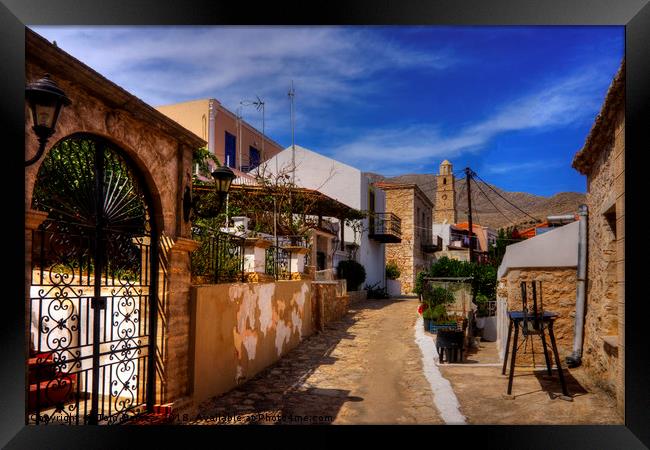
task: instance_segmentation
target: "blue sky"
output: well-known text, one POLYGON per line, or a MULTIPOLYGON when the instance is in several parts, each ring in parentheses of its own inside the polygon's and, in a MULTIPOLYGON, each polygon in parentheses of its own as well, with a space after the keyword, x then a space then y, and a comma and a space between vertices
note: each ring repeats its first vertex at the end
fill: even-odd
MULTIPOLYGON (((365 170, 390 176, 408 173, 435 173, 442 159, 451 159, 455 170, 470 166, 485 180, 509 191, 521 191, 546 196, 565 191, 585 192, 587 180, 570 167, 574 153, 581 148, 604 99, 608 87, 624 55, 624 27, 436 27, 432 26, 410 27, 161 27, 48 27, 32 27, 37 32, 152 106, 209 97, 216 98, 234 112, 240 101, 262 97, 266 103, 266 132, 283 146, 291 145, 288 90, 292 79, 295 87, 296 143, 365 170)), ((250 106, 243 111, 244 119, 261 129, 261 114, 250 106)))

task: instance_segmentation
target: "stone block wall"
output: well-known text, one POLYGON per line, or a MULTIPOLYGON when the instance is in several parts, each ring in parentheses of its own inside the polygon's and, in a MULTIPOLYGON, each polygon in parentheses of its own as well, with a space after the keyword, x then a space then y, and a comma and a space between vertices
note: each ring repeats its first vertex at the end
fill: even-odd
POLYGON ((327 323, 341 319, 348 311, 350 300, 348 295, 342 293, 338 281, 312 282, 312 302, 313 320, 314 328, 322 331, 327 323))
POLYGON ((622 403, 624 395, 624 338, 624 182, 624 171, 625 122, 622 110, 615 123, 611 138, 591 167, 588 179, 587 205, 589 209, 588 253, 587 310, 585 321, 585 334, 583 354, 583 363, 595 384, 615 395, 622 403))
POLYGON ((386 189, 386 210, 395 214, 401 218, 402 243, 386 243, 386 262, 395 262, 400 270, 401 291, 403 294, 412 292, 416 275, 414 261, 414 247, 415 243, 414 226, 414 211, 415 197, 413 189, 386 189))
MULTIPOLYGON (((508 311, 521 311, 522 305, 520 282, 525 281, 527 285, 528 295, 528 307, 532 309, 532 294, 530 286, 530 281, 534 280, 542 282, 542 299, 544 311, 558 312, 559 318, 555 321, 554 329, 558 350, 561 360, 561 364, 565 367, 564 358, 572 352, 573 344, 575 312, 577 271, 575 267, 567 267, 563 268, 533 268, 511 269, 500 281, 497 295, 502 298, 506 298, 508 311)), ((540 338, 536 336, 531 336, 525 353, 522 346, 517 355, 517 365, 523 365, 532 364, 532 352, 534 348, 536 365, 544 365, 543 349, 540 338)), ((503 346, 507 337, 507 330, 504 331, 503 346)), ((549 354, 554 365, 552 352, 549 346, 549 354)), ((538 290, 538 305, 540 304, 538 290)), ((521 332, 519 338, 521 343, 521 332)))
POLYGON ((400 270, 401 294, 408 294, 413 292, 417 273, 427 267, 433 259, 432 255, 425 254, 422 250, 423 239, 429 239, 433 236, 431 231, 432 217, 432 205, 423 193, 414 185, 395 185, 395 187, 382 187, 386 193, 386 210, 395 214, 401 218, 402 242, 386 244, 386 261, 396 263, 400 270))

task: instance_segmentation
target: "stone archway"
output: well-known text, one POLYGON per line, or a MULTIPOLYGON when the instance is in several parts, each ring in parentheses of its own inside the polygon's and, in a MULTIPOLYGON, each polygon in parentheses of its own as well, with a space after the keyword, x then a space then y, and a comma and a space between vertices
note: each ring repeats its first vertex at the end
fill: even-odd
POLYGON ((158 228, 151 219, 154 205, 141 175, 123 151, 108 140, 89 134, 75 134, 59 141, 48 153, 40 166, 34 189, 32 209, 48 212, 48 217, 33 232, 28 309, 29 349, 27 398, 28 422, 107 423, 118 422, 154 406, 158 269, 158 228))

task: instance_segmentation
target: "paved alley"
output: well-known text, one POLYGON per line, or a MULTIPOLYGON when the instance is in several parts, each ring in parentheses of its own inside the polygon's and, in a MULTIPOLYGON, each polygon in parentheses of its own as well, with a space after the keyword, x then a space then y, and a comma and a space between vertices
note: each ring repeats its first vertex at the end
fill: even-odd
POLYGON ((368 300, 351 305, 350 313, 341 321, 329 324, 325 332, 312 335, 277 363, 263 371, 258 376, 228 393, 199 405, 197 420, 185 423, 196 424, 244 423, 328 424, 442 424, 441 419, 434 405, 432 391, 423 373, 420 350, 414 339, 417 303, 416 299, 392 299, 388 300, 368 300))

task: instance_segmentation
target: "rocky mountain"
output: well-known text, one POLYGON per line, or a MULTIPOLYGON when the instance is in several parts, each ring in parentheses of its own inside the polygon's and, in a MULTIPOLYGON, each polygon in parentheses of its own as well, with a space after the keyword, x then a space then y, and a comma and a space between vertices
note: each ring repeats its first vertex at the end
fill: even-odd
MULTIPOLYGON (((473 217, 474 222, 496 229, 507 226, 516 225, 523 227, 534 224, 533 218, 543 220, 550 215, 568 214, 577 212, 578 206, 586 201, 585 194, 574 192, 562 192, 549 197, 539 196, 523 192, 509 192, 492 185, 493 191, 486 184, 477 181, 472 183, 471 189, 473 217), (528 216, 507 202, 509 201, 533 217, 528 216), (497 195, 494 191, 502 195, 507 201, 497 195)), ((435 205, 436 182, 434 174, 407 174, 394 177, 387 177, 374 173, 369 172, 365 174, 374 182, 379 181, 416 184, 435 205)), ((456 198, 456 208, 459 223, 467 220, 467 199, 466 182, 464 178, 457 178, 455 182, 456 198)))

